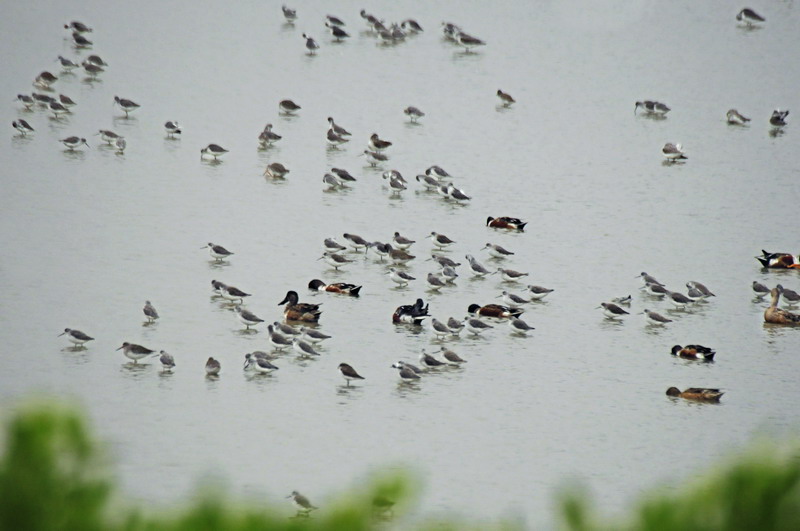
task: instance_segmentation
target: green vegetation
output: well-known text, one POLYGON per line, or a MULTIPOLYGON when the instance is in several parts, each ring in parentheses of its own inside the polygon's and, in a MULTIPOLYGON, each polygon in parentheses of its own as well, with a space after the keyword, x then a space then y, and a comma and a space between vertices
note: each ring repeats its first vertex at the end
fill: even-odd
MULTIPOLYGON (((300 530, 321 529, 364 530, 387 526, 396 529, 516 529, 524 526, 499 520, 493 523, 455 519, 403 522, 418 489, 413 479, 396 473, 376 478, 360 492, 344 494, 309 517, 289 517, 285 507, 259 506, 230 499, 218 488, 209 488, 179 509, 145 510, 128 505, 115 490, 115 484, 101 450, 88 433, 81 415, 73 410, 50 404, 25 409, 8 421, 0 466, 0 529, 51 530, 63 529, 90 530, 242 530, 273 529, 300 530)), ((704 530, 794 530, 800 528, 800 448, 796 444, 787 448, 765 445, 708 475, 676 494, 653 493, 623 521, 605 522, 592 511, 584 494, 574 491, 564 495, 560 503, 563 528, 578 531, 614 529, 681 531, 704 530)))

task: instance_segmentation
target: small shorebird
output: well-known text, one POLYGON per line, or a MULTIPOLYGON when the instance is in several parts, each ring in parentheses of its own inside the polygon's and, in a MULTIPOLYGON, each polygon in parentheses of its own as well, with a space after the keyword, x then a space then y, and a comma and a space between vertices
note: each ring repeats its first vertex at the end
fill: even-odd
POLYGON ((613 303, 607 303, 605 302, 596 308, 602 308, 605 316, 610 319, 618 319, 625 315, 630 314, 628 312, 617 305, 613 303))
POLYGON ((733 109, 728 110, 726 114, 727 123, 731 125, 744 125, 752 119, 746 117, 741 114, 735 109, 731 108, 733 109))
POLYGON ((320 356, 320 353, 315 350, 311 344, 297 337, 292 339, 293 348, 301 357, 320 356))
POLYGON ((646 315, 646 319, 649 324, 658 326, 660 325, 664 325, 673 321, 654 311, 644 309, 641 313, 646 315))
POLYGON ((474 275, 481 277, 492 274, 488 269, 479 262, 471 255, 467 255, 465 256, 469 263, 470 269, 474 275))
POLYGON ((210 255, 214 258, 216 262, 220 262, 228 258, 234 254, 221 245, 214 244, 210 242, 201 249, 208 248, 210 255))
POLYGON ((388 156, 382 153, 376 151, 372 151, 368 149, 363 151, 360 155, 366 156, 367 160, 370 165, 374 167, 381 163, 388 161, 388 156))
POLYGON ((164 126, 166 133, 169 138, 174 138, 174 136, 182 133, 181 129, 178 122, 174 120, 170 120, 165 123, 164 126))
POLYGON ((317 49, 319 49, 319 44, 310 36, 303 32, 302 37, 305 41, 305 45, 308 51, 308 55, 315 55, 317 49))
POLYGON ((417 372, 413 370, 409 364, 402 362, 398 362, 392 365, 393 368, 399 369, 399 374, 401 381, 406 382, 411 382, 416 380, 420 380, 420 376, 417 372))
POLYGON ((529 325, 524 321, 520 318, 516 317, 512 317, 508 322, 510 328, 514 333, 523 334, 523 335, 530 331, 536 329, 529 325))
POLYGON ((762 284, 757 281, 753 281, 752 285, 752 289, 758 299, 763 299, 766 295, 770 294, 770 290, 766 285, 762 284))
POLYGON ((401 287, 407 286, 409 282, 417 278, 393 267, 389 269, 388 273, 390 279, 401 287))
POLYGON ((66 335, 68 340, 76 347, 83 347, 86 342, 94 340, 94 338, 90 336, 79 330, 75 329, 65 328, 63 332, 58 337, 66 335))
POLYGON ((93 29, 85 24, 79 21, 72 21, 69 23, 64 25, 64 29, 67 29, 79 33, 86 33, 94 31, 93 29))
POLYGON ((773 111, 773 112, 769 120, 769 123, 776 128, 780 128, 788 124, 785 120, 786 116, 788 116, 789 112, 788 110, 784 111, 779 111, 781 110, 777 109, 773 111))
POLYGON ((66 72, 70 72, 74 69, 81 65, 75 62, 68 58, 59 55, 56 60, 60 63, 63 71, 66 72))
POLYGON ((743 23, 748 27, 752 27, 761 22, 766 21, 763 17, 750 8, 743 8, 736 16, 736 20, 743 23))
POLYGON ((245 355, 245 360, 244 370, 252 370, 261 374, 269 374, 280 368, 271 363, 271 361, 265 357, 254 355, 257 353, 249 353, 245 355))
POLYGON ((331 129, 338 135, 343 136, 341 137, 351 136, 351 133, 343 127, 335 123, 334 119, 332 117, 328 117, 327 120, 331 129))
POLYGON ((228 150, 215 143, 212 143, 201 149, 201 159, 206 155, 210 155, 214 157, 214 161, 217 161, 219 157, 229 152, 228 150))
POLYGON ((381 152, 394 144, 390 141, 380 139, 377 133, 373 133, 370 137, 368 144, 368 148, 373 151, 381 152))
POLYGON ((207 376, 218 376, 221 370, 221 366, 220 362, 212 357, 209 357, 205 365, 205 371, 207 376))
POLYGON ((323 260, 336 270, 353 262, 353 260, 347 258, 339 254, 330 251, 326 251, 318 260, 322 259, 323 260))
POLYGON ((143 312, 147 319, 147 323, 153 323, 159 318, 159 314, 149 300, 147 300, 143 308, 143 312))
POLYGON ((285 19, 288 24, 293 24, 297 17, 297 13, 295 9, 290 8, 283 4, 281 7, 285 19))
POLYGON ((125 117, 128 118, 130 113, 140 108, 140 105, 131 100, 114 96, 114 101, 125 113, 125 117))
POLYGON ((176 364, 172 355, 163 350, 159 351, 159 360, 162 365, 162 370, 165 372, 171 372, 174 368, 176 364))
POLYGON ((239 319, 242 323, 246 325, 246 329, 249 330, 251 326, 255 326, 265 321, 254 314, 254 313, 246 309, 241 308, 238 304, 234 309, 238 315, 239 319))
POLYGON ((662 148, 662 155, 666 158, 668 162, 675 162, 679 160, 684 160, 688 159, 682 150, 681 144, 666 143, 662 148))
POLYGON ((552 289, 536 285, 528 285, 527 289, 530 294, 532 300, 540 300, 544 298, 554 291, 554 289, 552 289))
POLYGON ((73 151, 82 145, 89 147, 87 143, 85 138, 75 136, 71 136, 60 140, 68 149, 69 151, 73 151))
POLYGON ((445 235, 435 232, 431 232, 429 236, 433 243, 437 248, 441 250, 451 245, 456 242, 445 235))
POLYGON ((266 167, 263 175, 270 177, 274 179, 283 179, 291 171, 285 166, 279 162, 272 162, 266 167))
POLYGON ((297 516, 308 516, 311 511, 318 508, 312 505, 308 498, 295 490, 286 498, 291 498, 298 510, 297 516))
POLYGON ((26 121, 23 119, 19 119, 12 122, 12 126, 23 136, 25 136, 30 133, 33 133, 34 131, 33 127, 26 121))
POLYGON ((408 106, 403 111, 405 115, 409 117, 412 123, 418 123, 418 119, 426 115, 425 113, 418 108, 414 106, 408 106))
POLYGON ((287 115, 293 115, 302 108, 290 99, 286 99, 279 102, 279 110, 283 113, 287 115))
POLYGON ((350 365, 346 363, 341 363, 338 365, 338 369, 346 381, 348 388, 350 385, 350 381, 355 380, 361 380, 365 379, 363 376, 359 375, 357 371, 350 365))
POLYGON ((141 359, 155 353, 155 351, 137 344, 130 343, 125 341, 117 350, 123 350, 123 354, 130 359, 133 360, 134 364, 137 364, 139 359, 141 359))
POLYGON ((508 107, 512 104, 515 103, 515 99, 509 94, 498 89, 496 94, 500 99, 504 107, 508 107))

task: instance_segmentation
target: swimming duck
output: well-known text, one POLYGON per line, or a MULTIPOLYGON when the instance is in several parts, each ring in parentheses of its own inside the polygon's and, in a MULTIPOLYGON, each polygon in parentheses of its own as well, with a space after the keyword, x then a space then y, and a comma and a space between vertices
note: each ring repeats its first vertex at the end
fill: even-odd
POLYGON ((764 268, 786 269, 791 268, 800 268, 800 257, 787 253, 772 253, 762 250, 762 256, 758 256, 756 257, 764 268))
POLYGON ((494 228, 499 228, 512 230, 523 231, 526 224, 528 223, 522 221, 518 218, 503 216, 494 218, 490 216, 487 219, 486 226, 494 228))
POLYGON ((682 358, 703 360, 708 361, 712 361, 715 354, 715 350, 701 345, 689 345, 682 347, 679 345, 674 345, 671 350, 671 354, 682 358))
POLYGON ((718 389, 708 388, 689 388, 681 392, 677 387, 670 387, 666 392, 667 396, 682 398, 689 400, 708 402, 718 402, 723 394, 725 394, 718 389))
POLYGON ((419 297, 413 305, 400 305, 395 311, 392 316, 392 322, 395 324, 411 324, 420 325, 425 317, 428 316, 428 305, 424 303, 422 299, 419 297))
POLYGON ((499 318, 517 318, 525 311, 518 308, 513 308, 493 303, 482 306, 475 304, 471 304, 468 308, 468 313, 479 316, 499 318))
POLYGON ((320 304, 300 303, 298 295, 295 291, 290 290, 278 305, 287 304, 284 313, 285 320, 290 321, 318 322, 321 312, 319 309, 320 304))
POLYGON ((782 288, 776 287, 771 290, 770 292, 772 299, 770 306, 764 311, 764 320, 768 323, 777 324, 800 325, 800 314, 796 314, 783 309, 777 308, 778 303, 782 292, 782 288))
POLYGON ((322 281, 318 279, 314 279, 308 283, 308 289, 315 291, 323 291, 348 295, 355 297, 359 297, 359 291, 363 287, 348 283, 338 283, 326 284, 322 281))

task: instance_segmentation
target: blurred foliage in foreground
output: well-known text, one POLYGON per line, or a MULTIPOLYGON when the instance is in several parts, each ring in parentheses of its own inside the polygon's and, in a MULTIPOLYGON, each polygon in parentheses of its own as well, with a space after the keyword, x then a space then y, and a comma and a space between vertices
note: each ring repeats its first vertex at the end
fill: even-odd
MULTIPOLYGON (((418 488, 412 478, 396 473, 375 479, 360 491, 341 495, 308 517, 292 517, 285 507, 230 499, 219 489, 210 489, 176 508, 162 508, 155 511, 138 508, 121 499, 100 449, 90 436, 80 413, 49 403, 19 411, 7 424, 0 460, 0 529, 44 530, 73 529, 87 530, 138 529, 212 530, 311 529, 341 530, 394 529, 514 529, 526 527, 517 521, 480 522, 452 517, 439 520, 406 519, 418 488)), ((561 528, 579 531, 628 529, 661 531, 724 530, 800 530, 800 447, 795 444, 786 449, 766 444, 676 493, 655 492, 620 521, 605 521, 593 512, 584 493, 573 491, 563 495, 560 502, 561 528)))

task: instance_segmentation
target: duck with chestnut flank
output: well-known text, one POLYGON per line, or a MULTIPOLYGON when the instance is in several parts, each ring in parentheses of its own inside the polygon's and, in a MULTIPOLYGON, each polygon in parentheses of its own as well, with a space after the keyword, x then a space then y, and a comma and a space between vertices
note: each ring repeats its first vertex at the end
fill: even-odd
POLYGON ((490 216, 487 218, 486 225, 493 228, 499 228, 511 230, 523 231, 527 223, 522 221, 518 218, 503 216, 494 218, 490 216))
POLYGON ((492 303, 483 306, 476 304, 469 305, 468 309, 468 313, 473 315, 487 317, 491 317, 500 319, 517 318, 524 313, 524 310, 517 308, 511 308, 501 305, 492 303))
POLYGON ((355 297, 359 297, 359 292, 362 287, 353 284, 341 282, 339 283, 326 284, 322 281, 318 279, 314 279, 308 283, 308 289, 315 291, 324 291, 332 293, 336 293, 355 297))

